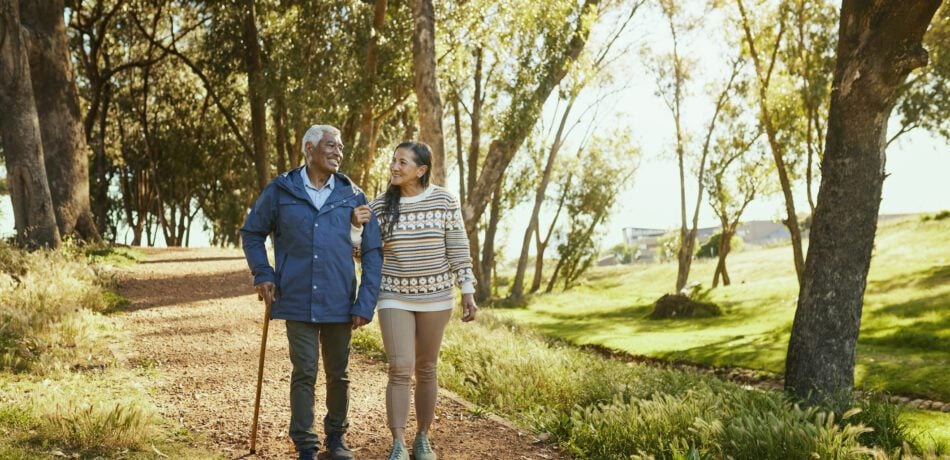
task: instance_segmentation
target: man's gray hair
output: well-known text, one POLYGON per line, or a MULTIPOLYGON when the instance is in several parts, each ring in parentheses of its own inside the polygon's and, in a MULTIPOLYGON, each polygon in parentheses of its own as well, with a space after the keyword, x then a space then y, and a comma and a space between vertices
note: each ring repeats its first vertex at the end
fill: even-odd
POLYGON ((306 150, 306 145, 309 141, 315 148, 326 133, 337 136, 341 135, 340 130, 330 125, 312 125, 305 133, 301 142, 301 149, 307 164, 309 164, 311 160, 311 154, 306 150))

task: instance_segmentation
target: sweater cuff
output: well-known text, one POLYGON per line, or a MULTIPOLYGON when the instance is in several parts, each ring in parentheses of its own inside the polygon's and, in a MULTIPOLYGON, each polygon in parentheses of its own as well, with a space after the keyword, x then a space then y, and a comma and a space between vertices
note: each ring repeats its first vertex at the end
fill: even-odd
POLYGON ((357 227, 351 224, 350 236, 351 240, 353 246, 360 246, 362 241, 362 235, 363 227, 357 227))
POLYGON ((461 285, 461 293, 464 294, 473 294, 475 293, 475 289, 474 282, 470 281, 464 281, 461 285))

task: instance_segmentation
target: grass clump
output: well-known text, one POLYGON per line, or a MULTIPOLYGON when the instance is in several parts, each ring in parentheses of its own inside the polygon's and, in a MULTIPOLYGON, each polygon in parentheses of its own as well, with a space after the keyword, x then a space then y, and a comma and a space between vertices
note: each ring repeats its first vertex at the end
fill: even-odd
POLYGON ((91 314, 109 309, 117 300, 115 296, 107 294, 106 281, 82 256, 70 253, 44 250, 32 252, 21 251, 0 242, 0 303, 3 307, 0 311, 0 369, 27 370, 39 365, 53 365, 72 359, 85 347, 94 346, 104 331, 91 314))
POLYGON ((124 370, 98 374, 74 373, 57 375, 52 378, 30 378, 14 379, 7 375, 1 381, 0 393, 4 402, 0 407, 0 425, 13 434, 11 439, 5 440, 13 445, 26 446, 39 450, 59 449, 76 453, 82 456, 101 456, 121 452, 144 450, 155 439, 157 419, 154 408, 147 400, 147 395, 141 387, 129 388, 127 382, 137 377, 124 370))
POLYGON ((111 267, 124 260, 133 260, 134 254, 100 247, 66 245, 62 250, 25 252, 0 242, 0 408, 0 458, 30 458, 57 456, 92 458, 143 457, 162 450, 170 457, 209 458, 208 452, 198 452, 175 434, 177 428, 158 416, 141 381, 146 377, 118 365, 108 347, 111 342, 122 342, 128 339, 104 313, 113 311, 125 301, 109 289, 115 282, 111 267))
MULTIPOLYGON (((740 387, 703 374, 617 361, 558 342, 552 342, 513 323, 502 321, 486 310, 475 324, 452 324, 445 333, 439 370, 440 383, 486 410, 499 413, 537 432, 545 432, 577 458, 740 458, 757 459, 824 458, 848 459, 910 454, 916 448, 903 431, 886 428, 896 420, 888 407, 872 406, 887 413, 861 417, 868 409, 860 405, 840 415, 828 409, 799 407, 780 393, 740 387), (882 430, 895 437, 886 441, 866 435, 882 430)), ((378 344, 376 329, 358 331, 359 344, 378 344)))

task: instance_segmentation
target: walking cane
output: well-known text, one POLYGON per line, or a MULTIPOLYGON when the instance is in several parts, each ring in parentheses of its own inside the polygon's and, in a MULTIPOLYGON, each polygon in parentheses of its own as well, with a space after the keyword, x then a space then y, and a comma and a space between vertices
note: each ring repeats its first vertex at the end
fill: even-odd
POLYGON ((262 336, 260 350, 257 384, 255 402, 253 419, 251 431, 250 454, 256 454, 256 442, 262 385, 263 372, 270 313, 271 309, 272 299, 265 296, 259 296, 259 300, 265 300, 265 311, 262 336))

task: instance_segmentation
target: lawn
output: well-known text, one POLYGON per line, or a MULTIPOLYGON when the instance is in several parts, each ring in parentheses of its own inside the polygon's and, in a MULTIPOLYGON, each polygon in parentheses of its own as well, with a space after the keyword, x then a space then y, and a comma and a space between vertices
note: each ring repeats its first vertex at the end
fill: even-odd
MULTIPOLYGON (((674 288, 676 263, 595 268, 580 285, 572 290, 533 297, 525 309, 497 310, 498 314, 577 345, 596 345, 636 355, 714 365, 739 366, 782 374, 790 329, 796 306, 797 284, 788 245, 739 251, 728 259, 733 285, 712 290, 708 297, 726 311, 722 317, 688 320, 647 320, 655 300, 674 288)), ((857 354, 856 383, 863 389, 950 401, 950 276, 950 218, 925 220, 916 216, 885 221, 880 224, 869 277, 857 354)), ((710 287, 715 260, 695 260, 690 279, 710 287)), ((940 416, 946 426, 950 426, 950 417, 940 416)))

